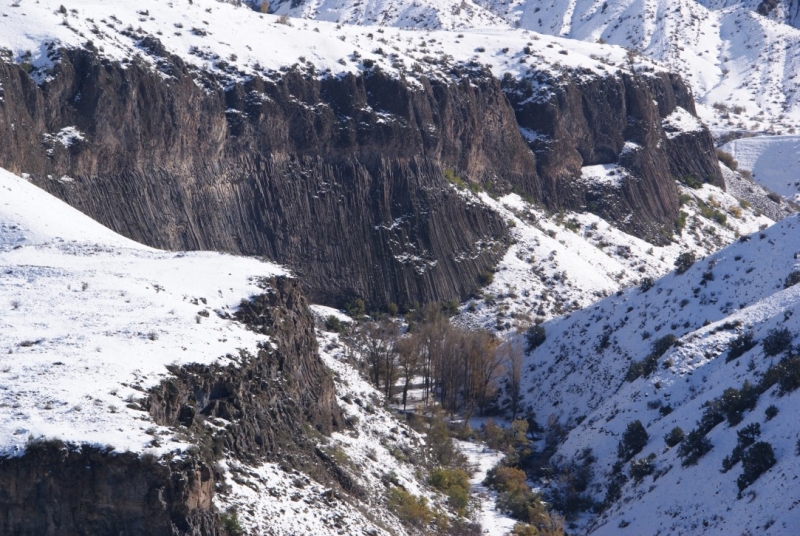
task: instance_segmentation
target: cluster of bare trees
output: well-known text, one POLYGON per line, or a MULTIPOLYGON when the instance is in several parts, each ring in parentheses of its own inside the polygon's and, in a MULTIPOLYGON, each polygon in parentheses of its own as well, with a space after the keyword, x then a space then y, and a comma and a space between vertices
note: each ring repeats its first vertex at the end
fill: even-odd
POLYGON ((398 323, 388 319, 366 323, 360 331, 359 347, 371 381, 390 399, 396 394, 401 394, 404 410, 407 405, 409 392, 412 388, 421 390, 423 404, 437 402, 448 411, 463 411, 468 415, 477 410, 482 412, 496 397, 499 380, 505 375, 514 415, 518 412, 523 354, 521 348, 511 342, 501 345, 498 339, 485 330, 468 330, 451 324, 447 316, 434 304, 419 313, 411 323, 407 332, 401 334, 398 323))

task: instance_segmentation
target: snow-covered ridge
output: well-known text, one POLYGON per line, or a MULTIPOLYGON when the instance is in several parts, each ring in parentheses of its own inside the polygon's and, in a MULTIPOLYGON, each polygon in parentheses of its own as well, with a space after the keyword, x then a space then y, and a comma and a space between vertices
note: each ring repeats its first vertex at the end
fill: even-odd
MULTIPOLYGON (((48 80, 47 71, 58 61, 57 48, 62 47, 91 47, 110 59, 126 62, 139 58, 149 62, 169 80, 169 69, 162 68, 162 60, 142 45, 142 39, 148 36, 158 39, 169 53, 176 55, 195 68, 214 72, 227 80, 278 73, 292 66, 308 69, 319 75, 336 75, 378 67, 385 72, 449 77, 448 70, 452 64, 487 64, 497 77, 509 73, 517 77, 524 77, 532 67, 537 70, 580 69, 584 74, 607 75, 627 65, 625 49, 612 46, 602 46, 495 26, 461 33, 443 31, 425 32, 386 28, 347 26, 311 20, 291 20, 212 0, 198 0, 190 4, 148 1, 134 4, 118 0, 82 2, 64 10, 58 0, 43 1, 0 8, 0 50, 7 49, 7 56, 26 67, 38 81, 48 80)), ((655 63, 644 61, 640 64, 648 70, 660 69, 655 63)))
POLYGON ((288 273, 283 268, 256 260, 215 253, 172 253, 147 248, 118 235, 22 179, 0 169, 0 339, 0 405, 6 409, 0 417, 0 452, 7 454, 22 453, 29 438, 56 438, 71 442, 113 446, 118 450, 163 452, 186 446, 165 428, 157 427, 147 413, 135 408, 135 402, 168 375, 166 366, 190 363, 234 363, 240 349, 253 351, 267 339, 228 319, 228 312, 244 298, 263 291, 262 278, 288 273))

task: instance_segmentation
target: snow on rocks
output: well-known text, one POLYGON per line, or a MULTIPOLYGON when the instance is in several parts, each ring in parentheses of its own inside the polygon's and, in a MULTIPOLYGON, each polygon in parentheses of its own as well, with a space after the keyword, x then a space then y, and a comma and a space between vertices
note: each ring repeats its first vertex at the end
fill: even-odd
POLYGON ((157 454, 184 446, 167 428, 155 426, 148 414, 136 408, 136 401, 168 375, 167 366, 189 363, 229 363, 239 349, 252 350, 267 339, 228 319, 228 313, 244 298, 263 291, 262 278, 288 273, 278 266, 253 259, 213 253, 176 253, 153 250, 121 237, 17 176, 0 170, 0 307, 4 312, 0 320, 0 404, 7 409, 0 415, 0 451, 8 455, 22 453, 29 438, 57 438, 69 442, 110 445, 121 451, 151 451, 157 454))
POLYGON ((622 184, 623 176, 622 171, 616 164, 598 164, 600 165, 585 166, 581 168, 581 180, 589 184, 615 188, 619 188, 622 184))
MULTIPOLYGON (((621 47, 605 46, 499 27, 481 28, 462 33, 435 31, 423 33, 419 31, 342 25, 324 21, 291 19, 260 13, 246 7, 213 0, 198 0, 192 3, 146 1, 133 4, 119 0, 82 2, 74 8, 62 10, 60 0, 42 0, 36 3, 3 8, 0 20, 0 46, 8 51, 12 60, 26 65, 37 82, 47 81, 49 71, 58 60, 58 47, 92 47, 105 57, 122 62, 145 61, 169 79, 169 69, 163 69, 164 58, 154 53, 144 40, 147 36, 157 39, 169 53, 177 55, 190 67, 215 73, 223 84, 256 76, 277 76, 291 65, 319 76, 336 76, 378 68, 385 72, 415 78, 417 73, 449 79, 452 64, 488 66, 498 78, 507 73, 519 78, 527 76, 533 64, 536 71, 562 72, 566 69, 579 70, 585 76, 607 76, 625 62, 626 52, 621 47)), ((642 60, 649 70, 663 70, 653 62, 642 60)))
POLYGON ((695 132, 703 130, 703 124, 693 115, 678 105, 672 113, 662 120, 662 125, 666 133, 669 138, 674 138, 684 133, 695 132))

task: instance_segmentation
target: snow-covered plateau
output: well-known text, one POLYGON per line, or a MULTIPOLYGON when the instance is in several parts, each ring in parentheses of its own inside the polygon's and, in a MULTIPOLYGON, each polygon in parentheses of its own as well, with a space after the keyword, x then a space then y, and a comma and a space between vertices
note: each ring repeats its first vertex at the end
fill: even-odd
POLYGON ((0 169, 0 301, 4 312, 0 320, 0 371, 0 403, 5 410, 0 417, 0 448, 5 455, 24 452, 25 444, 32 439, 57 438, 72 442, 109 445, 124 451, 163 453, 182 446, 180 441, 163 441, 160 447, 151 447, 155 436, 163 433, 140 410, 129 407, 167 375, 166 364, 230 362, 239 349, 251 351, 267 340, 225 317, 241 300, 261 291, 261 280, 288 272, 275 264, 215 253, 175 253, 153 250, 119 236, 21 178, 0 169))

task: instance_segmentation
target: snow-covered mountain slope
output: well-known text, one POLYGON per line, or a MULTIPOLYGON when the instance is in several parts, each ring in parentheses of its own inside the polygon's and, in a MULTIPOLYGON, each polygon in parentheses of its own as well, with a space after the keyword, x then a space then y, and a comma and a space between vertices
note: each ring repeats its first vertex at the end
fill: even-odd
MULTIPOLYGON (((540 322, 585 307, 622 289, 638 284, 643 278, 657 278, 673 270, 675 260, 682 252, 692 252, 699 258, 709 255, 743 235, 747 235, 774 222, 725 191, 709 184, 698 190, 682 187, 682 211, 685 216, 684 228, 669 245, 659 247, 623 232, 597 216, 589 213, 567 213, 553 214, 528 203, 513 193, 496 200, 483 192, 479 197, 465 191, 461 194, 486 204, 503 215, 509 221, 514 242, 500 262, 482 296, 464 305, 458 320, 466 325, 495 329, 507 333, 509 329, 524 327, 535 321, 540 322)), ((588 180, 598 180, 594 176, 602 166, 589 166, 584 173, 588 180)), ((736 175, 729 171, 728 181, 738 185, 736 175)), ((605 179, 611 169, 603 169, 605 179)), ((617 167, 615 174, 625 172, 617 167)))
POLYGON ((800 202, 800 136, 758 136, 750 138, 743 138, 728 142, 721 148, 731 154, 737 161, 740 168, 751 172, 754 180, 787 199, 800 202))
POLYGON ((167 375, 167 364, 229 362, 239 348, 252 351, 266 339, 223 317, 249 295, 261 292, 260 278, 286 273, 283 268, 256 260, 213 253, 168 253, 141 246, 114 233, 22 179, 0 169, 0 308, 0 402, 6 409, 0 418, 0 450, 5 454, 22 453, 29 438, 56 438, 74 442, 113 446, 121 451, 151 450, 158 453, 181 447, 181 441, 165 440, 159 448, 150 449, 154 436, 154 422, 139 410, 127 407, 167 375))
POLYGON ((640 420, 649 437, 638 458, 654 453, 652 470, 639 484, 634 478, 622 483, 621 493, 600 516, 585 515, 577 522, 585 533, 618 535, 624 527, 630 534, 689 533, 729 534, 745 531, 787 535, 800 521, 800 511, 796 509, 797 484, 790 478, 800 470, 796 447, 800 430, 794 412, 800 400, 800 390, 781 395, 778 386, 768 382, 752 408, 745 404, 742 423, 712 421, 705 434, 713 448, 693 466, 683 467, 678 447, 666 448, 664 436, 677 426, 687 433, 697 428, 709 405, 730 388, 741 389, 745 381, 758 386, 769 368, 778 365, 783 355, 766 356, 764 341, 778 330, 787 330, 790 341, 797 342, 800 331, 800 288, 789 275, 800 271, 800 219, 794 215, 761 232, 742 239, 686 269, 685 273, 672 273, 655 282, 652 288, 631 288, 583 310, 544 324, 547 340, 527 357, 523 380, 525 399, 542 422, 559 422, 571 429, 553 460, 556 466, 577 458, 584 448, 591 448, 597 460, 589 496, 602 502, 615 475, 629 473, 629 464, 623 463, 620 473, 614 472, 618 445, 629 423, 640 420), (754 422, 760 424, 760 441, 771 443, 777 463, 743 491, 744 499, 737 500, 737 478, 743 471, 739 463, 726 473, 721 472, 723 458, 730 455, 737 443, 737 432, 754 422), (742 341, 746 333, 752 333, 753 345, 733 360, 728 352, 734 340, 742 341), (643 377, 630 366, 649 357, 650 374, 643 377), (764 411, 774 404, 778 415, 766 418, 764 411), (662 355, 652 353, 661 345, 662 355))
POLYGON ((404 0, 393 0, 358 2, 352 2, 344 0, 311 0, 306 2, 294 2, 286 1, 270 2, 271 12, 281 15, 328 21, 350 25, 375 25, 432 30, 440 29, 453 30, 492 27, 496 28, 506 26, 506 21, 492 10, 490 6, 483 6, 471 0, 434 0, 410 3, 404 0))
POLYGON ((799 81, 796 76, 800 65, 800 30, 785 22, 785 17, 760 15, 758 6, 735 2, 708 2, 704 5, 694 0, 669 1, 665 0, 600 2, 592 0, 556 0, 549 2, 529 0, 458 2, 411 2, 394 0, 390 2, 360 2, 339 0, 334 2, 282 2, 270 5, 276 12, 297 17, 337 21, 344 24, 376 25, 423 29, 503 28, 511 35, 521 29, 593 43, 606 42, 619 45, 653 59, 684 76, 691 86, 701 107, 701 116, 711 126, 720 130, 746 129, 793 133, 800 125, 799 81))
POLYGON ((700 3, 712 9, 720 9, 728 7, 740 6, 760 14, 773 20, 785 23, 796 28, 800 27, 800 4, 793 0, 700 0, 700 3))

